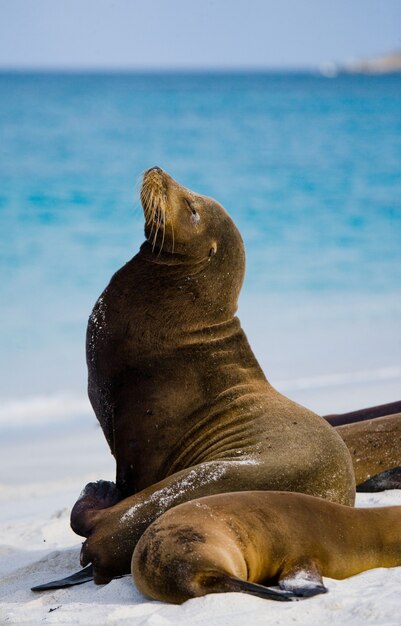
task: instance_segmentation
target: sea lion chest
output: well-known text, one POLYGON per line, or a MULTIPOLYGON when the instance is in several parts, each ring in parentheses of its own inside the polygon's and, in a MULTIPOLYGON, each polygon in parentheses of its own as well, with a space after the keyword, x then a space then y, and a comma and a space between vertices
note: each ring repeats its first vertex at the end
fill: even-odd
MULTIPOLYGON (((128 266, 116 275, 98 300, 89 319, 87 335, 87 352, 89 397, 117 462, 129 466, 138 488, 162 478, 174 463, 175 449, 182 455, 185 437, 191 450, 184 464, 192 462, 195 455, 194 442, 213 444, 224 439, 225 401, 218 403, 215 398, 230 389, 257 379, 265 384, 265 378, 254 358, 236 318, 203 329, 196 326, 196 282, 183 280, 175 282, 174 307, 168 297, 169 282, 155 290, 148 287, 152 280, 145 281, 147 289, 143 289, 143 274, 139 278, 128 266), (210 425, 217 422, 222 426, 214 430, 210 425)), ((232 437, 236 427, 231 414, 227 429, 232 437)))

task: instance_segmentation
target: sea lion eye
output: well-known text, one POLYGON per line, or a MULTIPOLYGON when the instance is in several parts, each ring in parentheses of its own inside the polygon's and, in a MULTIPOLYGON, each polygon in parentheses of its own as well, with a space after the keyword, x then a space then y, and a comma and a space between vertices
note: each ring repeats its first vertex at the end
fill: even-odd
POLYGON ((200 221, 200 217, 196 210, 191 203, 187 200, 185 200, 186 204, 187 207, 191 214, 190 219, 192 223, 196 226, 198 225, 200 221))
POLYGON ((216 249, 214 245, 210 250, 209 253, 209 257, 213 257, 216 253, 216 249))
POLYGON ((197 215, 197 212, 193 205, 192 205, 190 201, 188 201, 185 197, 185 203, 187 207, 192 214, 193 216, 197 215))

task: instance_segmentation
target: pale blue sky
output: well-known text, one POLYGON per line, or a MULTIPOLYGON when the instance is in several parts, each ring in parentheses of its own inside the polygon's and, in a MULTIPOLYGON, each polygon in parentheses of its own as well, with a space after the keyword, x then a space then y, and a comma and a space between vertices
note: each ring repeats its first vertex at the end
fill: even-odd
POLYGON ((312 67, 324 63, 374 55, 401 48, 401 0, 0 0, 0 67, 57 68, 121 68, 125 69, 172 68, 289 68, 312 67))

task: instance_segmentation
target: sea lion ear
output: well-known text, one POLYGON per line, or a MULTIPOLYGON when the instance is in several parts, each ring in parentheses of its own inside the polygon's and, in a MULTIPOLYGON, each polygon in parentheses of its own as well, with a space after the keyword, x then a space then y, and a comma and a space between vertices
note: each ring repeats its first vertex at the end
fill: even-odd
POLYGON ((209 257, 213 257, 216 254, 217 250, 217 244, 214 243, 210 249, 209 252, 209 257))
POLYGON ((281 589, 292 593, 297 596, 304 597, 311 597, 323 593, 327 593, 328 589, 324 586, 321 574, 316 564, 312 562, 302 563, 302 565, 296 564, 285 572, 280 578, 278 584, 281 589))

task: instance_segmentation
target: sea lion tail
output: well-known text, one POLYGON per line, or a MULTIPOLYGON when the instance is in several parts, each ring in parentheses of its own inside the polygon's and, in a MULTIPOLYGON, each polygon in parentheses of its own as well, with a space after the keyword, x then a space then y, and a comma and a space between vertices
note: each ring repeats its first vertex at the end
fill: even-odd
POLYGON ((224 582, 228 583, 228 587, 227 591, 236 591, 257 596, 261 598, 284 602, 298 600, 300 599, 293 593, 289 591, 285 591, 264 586, 257 583, 247 581, 228 576, 224 578, 224 582))

